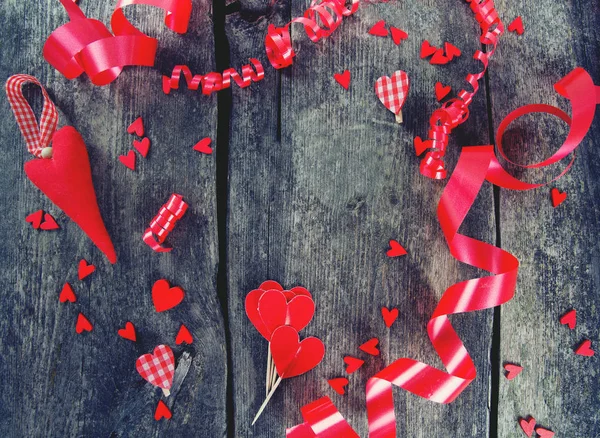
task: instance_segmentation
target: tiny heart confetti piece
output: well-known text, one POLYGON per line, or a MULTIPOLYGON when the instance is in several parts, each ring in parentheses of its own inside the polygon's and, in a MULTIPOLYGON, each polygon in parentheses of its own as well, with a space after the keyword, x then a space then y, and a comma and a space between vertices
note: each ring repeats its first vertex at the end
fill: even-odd
POLYGON ((197 151, 204 154, 212 154, 213 150, 210 145, 211 145, 212 141, 209 137, 206 137, 199 141, 193 148, 193 150, 197 151))
POLYGON ((378 78, 375 84, 375 92, 382 104, 390 111, 397 116, 397 121, 401 123, 401 117, 398 119, 409 91, 409 79, 407 73, 401 70, 398 70, 393 73, 391 78, 387 76, 383 76, 378 78))
POLYGON ((389 242, 390 249, 389 249, 386 253, 388 257, 395 257, 402 256, 407 254, 406 250, 400 245, 400 243, 393 239, 392 238, 389 242))
POLYGON ((531 437, 533 433, 535 427, 536 421, 533 417, 529 416, 527 420, 523 418, 519 419, 519 424, 521 428, 526 435, 526 436, 531 437))
POLYGON ((341 395, 345 395, 345 387, 348 385, 349 381, 347 378, 341 377, 340 378, 336 378, 328 380, 328 383, 332 389, 336 392, 341 395))
POLYGON ((82 280, 92 274, 95 270, 96 269, 94 265, 90 264, 88 264, 86 260, 82 259, 79 263, 78 268, 78 276, 79 280, 82 280))
POLYGON ((51 230, 55 230, 60 228, 56 221, 55 220, 49 213, 45 213, 44 216, 44 222, 41 223, 40 228, 40 229, 48 231, 51 230))
POLYGON ((134 152, 133 151, 129 151, 127 155, 121 155, 119 156, 119 160, 123 165, 131 170, 135 170, 136 160, 136 156, 134 152))
POLYGON ((438 49, 430 44, 426 39, 422 43, 420 51, 420 58, 423 59, 428 57, 434 54, 438 49))
POLYGON ((508 363, 504 365, 504 369, 508 372, 504 375, 509 381, 514 379, 516 377, 522 372, 523 368, 523 367, 520 366, 515 364, 508 363))
POLYGON ((79 313, 76 324, 76 331, 79 335, 85 331, 92 331, 93 327, 89 320, 81 313, 79 313))
POLYGON ((123 338, 131 341, 136 342, 137 339, 134 325, 130 322, 127 322, 124 328, 118 330, 118 335, 123 338))
POLYGON ((575 349, 575 354, 583 356, 590 357, 594 356, 595 352, 594 351, 591 347, 591 341, 586 339, 575 349))
POLYGON ((334 77, 335 81, 339 83, 344 89, 348 90, 350 83, 351 78, 351 74, 349 70, 346 70, 342 73, 338 73, 334 74, 334 77))
POLYGON ((175 362, 173 353, 170 347, 163 345, 159 345, 154 350, 152 354, 148 353, 139 357, 136 362, 136 369, 141 376, 152 385, 168 390, 171 388, 175 369, 175 362))
POLYGON ((346 373, 351 374, 358 370, 364 363, 364 361, 360 359, 350 356, 345 356, 343 360, 346 365, 347 365, 346 369, 346 373))
POLYGON ((560 192, 557 188, 553 188, 551 191, 552 204, 554 208, 555 208, 561 204, 565 201, 567 197, 567 193, 565 192, 560 192))
POLYGON ((368 33, 375 36, 386 37, 387 37, 389 32, 388 31, 384 20, 379 20, 376 24, 372 26, 368 33))
POLYGON ((176 337, 176 341, 175 341, 177 345, 181 345, 182 343, 191 344, 193 343, 193 338, 191 334, 185 325, 182 324, 178 333, 176 337))
POLYGON ((375 356, 379 355, 380 352, 377 346, 379 342, 377 338, 373 338, 359 346, 359 349, 364 352, 370 355, 375 356))
POLYGON ((164 419, 169 420, 173 417, 171 412, 165 403, 161 400, 159 400, 158 404, 155 411, 154 418, 157 422, 158 421, 164 418, 164 419))
POLYGON ((448 42, 445 42, 444 47, 445 56, 450 60, 451 60, 455 57, 457 57, 461 56, 462 52, 457 47, 452 44, 448 42))
POLYGON ((150 148, 151 143, 149 138, 145 137, 140 141, 136 140, 133 141, 133 146, 142 156, 142 157, 146 158, 150 148))
POLYGON ((450 93, 451 89, 450 85, 444 86, 441 82, 437 82, 435 85, 435 90, 436 98, 438 102, 440 101, 450 93))
POLYGON ((554 432, 548 429, 541 427, 536 427, 535 430, 536 432, 540 438, 551 438, 554 436, 554 432))
POLYGON ((386 307, 382 307, 381 312, 386 326, 389 328, 391 327, 398 317, 399 312, 397 308, 389 309, 386 307))
POLYGON ((70 284, 69 283, 65 283, 60 293, 59 298, 59 302, 62 303, 68 302, 75 303, 76 301, 76 296, 70 284))
POLYGON ((568 325, 568 327, 572 330, 574 329, 576 325, 577 317, 576 309, 572 309, 563 315, 560 319, 560 323, 563 325, 568 325))
POLYGON ((127 129, 128 134, 135 134, 140 137, 142 137, 143 136, 145 132, 142 117, 138 117, 127 129))
POLYGON ((392 26, 390 30, 391 30, 391 35, 393 40, 396 45, 400 44, 402 40, 404 40, 408 38, 408 34, 404 31, 402 30, 392 26))
POLYGON ((430 60, 430 64, 433 65, 441 65, 446 64, 449 62, 449 58, 443 55, 443 49, 437 49, 436 51, 430 60))
POLYGON ((519 35, 523 35, 524 29, 522 19, 519 15, 508 25, 508 31, 511 32, 515 32, 519 35))
POLYGON ((39 229, 40 226, 43 218, 43 214, 44 214, 43 210, 39 210, 35 212, 28 215, 25 219, 27 223, 31 223, 32 227, 35 229, 39 229))
POLYGON ((156 312, 162 312, 174 308, 184 300, 185 293, 181 287, 171 287, 168 281, 164 279, 160 279, 154 283, 152 290, 152 298, 156 312))
POLYGON ((416 155, 419 156, 425 151, 428 147, 427 143, 422 140, 420 136, 416 136, 414 139, 413 143, 415 150, 416 155))

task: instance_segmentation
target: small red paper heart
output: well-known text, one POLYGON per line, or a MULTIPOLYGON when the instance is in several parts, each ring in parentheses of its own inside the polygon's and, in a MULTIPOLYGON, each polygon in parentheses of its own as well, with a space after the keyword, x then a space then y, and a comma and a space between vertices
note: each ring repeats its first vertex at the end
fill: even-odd
POLYGON ((94 265, 90 264, 88 264, 86 260, 82 259, 79 263, 78 268, 78 276, 79 280, 82 280, 93 273, 96 269, 94 265))
POLYGON ((434 54, 437 50, 437 48, 433 46, 426 40, 424 40, 421 46, 420 54, 420 58, 423 59, 434 54))
POLYGON ((259 299, 258 306, 258 312, 265 326, 268 333, 272 334, 278 327, 286 325, 293 327, 297 332, 306 327, 313 317, 315 308, 314 301, 310 297, 302 295, 295 296, 288 302, 286 297, 281 291, 271 290, 263 293, 259 299))
POLYGON ((137 339, 134 325, 130 322, 125 323, 125 328, 121 329, 118 330, 118 335, 125 339, 135 342, 136 342, 137 339))
POLYGON ((133 146, 145 159, 147 156, 151 143, 149 138, 145 137, 140 141, 136 140, 133 141, 133 146))
POLYGON ((340 378, 336 378, 328 380, 328 383, 332 389, 336 392, 341 395, 345 395, 345 387, 348 385, 349 381, 348 379, 343 377, 338 377, 340 378))
POLYGON ((175 369, 175 362, 173 353, 170 347, 166 345, 159 345, 154 350, 152 354, 148 353, 139 357, 136 362, 136 369, 141 376, 152 385, 162 388, 167 390, 171 388, 175 369))
POLYGON ((350 83, 351 78, 351 74, 349 70, 346 70, 342 73, 338 73, 334 74, 334 78, 344 89, 348 90, 350 83))
POLYGON ((444 46, 445 56, 451 61, 454 57, 458 57, 462 55, 461 51, 457 47, 452 44, 448 42, 445 42, 444 46))
POLYGON ((535 430, 537 434, 538 434, 540 438, 551 438, 554 436, 554 432, 548 429, 541 427, 536 427, 535 430))
POLYGON ((384 20, 380 20, 374 25, 372 27, 368 32, 370 34, 376 36, 384 37, 388 36, 388 31, 384 20))
POLYGON ((40 229, 45 230, 55 230, 60 228, 56 221, 55 220, 49 213, 45 213, 44 216, 44 222, 40 224, 40 229))
POLYGON ((143 136, 145 132, 142 117, 138 117, 127 129, 128 134, 134 134, 134 132, 137 136, 142 137, 143 136))
POLYGON ((519 420, 519 424, 522 429, 527 436, 531 437, 533 433, 535 427, 536 421, 533 417, 529 416, 529 420, 522 418, 519 420))
POLYGON ((434 54, 430 60, 430 64, 433 65, 441 65, 446 64, 450 61, 448 57, 444 56, 443 51, 443 49, 438 49, 434 54))
POLYGON ((436 98, 438 102, 440 101, 449 94, 451 90, 451 86, 447 85, 448 86, 444 86, 441 82, 437 82, 435 85, 435 90, 436 98))
POLYGON ((595 352, 594 351, 591 347, 591 341, 586 339, 575 349, 575 354, 583 356, 590 357, 594 356, 595 352))
POLYGON ((364 363, 364 361, 360 359, 350 356, 345 356, 343 360, 346 365, 347 365, 346 370, 346 374, 351 374, 358 370, 364 363))
POLYGON ((76 296, 70 284, 69 283, 65 283, 60 293, 59 297, 59 301, 60 303, 64 303, 68 301, 72 303, 76 303, 76 296))
POLYGON ((155 411, 154 418, 157 421, 162 420, 160 419, 164 418, 169 421, 172 417, 172 413, 171 412, 165 403, 161 400, 159 400, 157 407, 155 411))
POLYGON ((176 337, 176 341, 175 341, 177 345, 182 345, 180 344, 185 343, 189 345, 193 343, 193 338, 191 334, 185 325, 182 324, 178 333, 176 337))
POLYGON ((287 326, 283 326, 276 329, 273 333, 270 343, 271 354, 277 370, 278 375, 283 378, 289 378, 300 375, 316 367, 323 359, 325 352, 325 347, 320 339, 313 337, 304 338, 300 343, 298 333, 293 327, 287 326))
POLYGON ((360 346, 359 347, 360 350, 370 355, 375 356, 379 355, 380 351, 377 347, 379 341, 377 338, 373 338, 368 341, 364 343, 360 346))
POLYGON ((83 333, 83 331, 92 331, 93 327, 92 325, 86 317, 81 313, 79 313, 78 318, 76 324, 76 332, 79 334, 83 333))
POLYGON ((408 34, 404 31, 393 26, 389 29, 391 29, 391 35, 393 40, 396 45, 400 44, 402 40, 404 40, 408 38, 408 34))
POLYGON ((568 327, 572 330, 575 328, 576 324, 577 316, 576 309, 572 309, 565 314, 560 318, 560 323, 563 325, 568 325, 568 327))
POLYGON ((515 32, 519 35, 523 35, 524 29, 522 19, 519 15, 509 24, 508 29, 509 32, 515 32))
POLYGON ((260 290, 266 291, 271 290, 278 290, 283 291, 284 289, 279 283, 273 280, 266 280, 257 288, 260 290))
POLYGON ((43 210, 39 210, 33 213, 32 213, 25 218, 25 219, 27 223, 31 223, 33 228, 38 230, 40 226, 43 218, 43 214, 44 214, 43 210))
POLYGON ((407 254, 406 250, 395 240, 391 239, 389 243, 390 248, 386 253, 388 257, 395 257, 402 256, 407 254))
POLYGON ((416 136, 413 142, 415 149, 416 156, 420 156, 429 147, 429 143, 428 141, 424 141, 419 137, 421 136, 416 136))
POLYGON ((119 156, 119 160, 123 165, 132 170, 135 170, 136 160, 136 156, 134 152, 133 151, 129 151, 127 155, 121 155, 119 156))
POLYGON ((383 306, 381 310, 382 316, 387 327, 390 328, 394 322, 395 322, 398 317, 399 312, 397 308, 394 308, 390 310, 383 306))
POLYGON ((523 368, 523 367, 520 366, 515 364, 508 363, 504 365, 504 369, 508 372, 504 375, 509 381, 512 380, 522 372, 523 368))
POLYGON ((398 70, 393 73, 392 77, 384 76, 378 78, 375 84, 375 92, 381 102, 389 110, 396 115, 399 114, 406 100, 409 90, 410 83, 407 73, 401 70, 398 70))
POLYGON ((567 197, 567 193, 565 192, 560 192, 557 188, 553 188, 551 191, 552 203, 553 207, 555 208, 561 204, 565 201, 567 197))
POLYGON ((160 279, 154 283, 152 290, 152 298, 154 306, 157 312, 162 312, 174 308, 184 300, 185 293, 181 287, 171 287, 168 281, 164 279, 160 279))
POLYGON ((196 151, 200 152, 204 154, 212 154, 213 150, 210 146, 210 145, 212 141, 209 137, 206 137, 199 141, 193 148, 196 151))

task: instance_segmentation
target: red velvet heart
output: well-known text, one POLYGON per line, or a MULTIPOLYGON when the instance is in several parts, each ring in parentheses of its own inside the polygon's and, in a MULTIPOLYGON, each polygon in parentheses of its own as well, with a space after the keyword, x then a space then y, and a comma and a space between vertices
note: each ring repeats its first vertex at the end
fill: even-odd
POLYGON ((79 313, 78 318, 76 324, 76 332, 79 334, 83 333, 83 331, 92 331, 93 327, 92 325, 86 317, 81 313, 79 313))
POLYGON ((437 82, 435 85, 435 90, 436 98, 438 102, 440 101, 450 93, 451 89, 452 88, 448 85, 449 86, 444 86, 441 82, 437 82))
POLYGON ((519 35, 522 35, 524 31, 524 27, 523 25, 522 18, 518 15, 508 26, 508 31, 511 32, 515 32, 519 35))
POLYGON ((269 334, 272 334, 278 327, 288 325, 299 331, 306 327, 313 317, 315 308, 314 301, 310 297, 302 295, 295 296, 288 302, 285 296, 281 291, 272 290, 264 293, 260 298, 258 304, 258 312, 269 334))
POLYGON ((136 157, 135 153, 131 150, 130 150, 127 155, 121 155, 119 156, 119 160, 123 165, 131 170, 135 170, 136 162, 136 157))
POLYGON ((576 323, 577 317, 576 309, 572 309, 565 314, 560 318, 560 323, 563 325, 568 325, 568 327, 572 330, 576 327, 576 323))
POLYGON ((314 337, 307 337, 300 343, 298 333, 293 327, 287 326, 283 326, 276 329, 273 333, 270 344, 271 354, 277 370, 278 375, 283 378, 289 378, 300 375, 311 370, 321 362, 325 353, 325 349, 322 341, 314 337))
POLYGON ((36 159, 26 162, 24 168, 26 174, 35 186, 39 188, 50 200, 78 225, 107 257, 111 263, 116 263, 116 254, 112 243, 101 217, 92 181, 91 172, 87 150, 82 138, 78 132, 72 127, 63 127, 54 134, 53 141, 53 157, 49 159, 36 159))
POLYGON ((449 62, 449 58, 445 57, 443 53, 443 49, 438 49, 430 60, 430 64, 435 65, 441 65, 446 64, 449 62))
POLYGON ((212 154, 213 150, 210 145, 212 141, 211 139, 207 137, 208 138, 204 138, 197 143, 193 148, 196 151, 206 154, 212 154))
POLYGON ((191 334, 185 325, 182 324, 178 333, 176 337, 176 341, 175 341, 177 345, 181 345, 182 343, 191 344, 193 343, 193 338, 191 334))
POLYGON ((338 73, 334 74, 334 78, 344 89, 348 90, 350 83, 351 78, 351 74, 349 70, 346 70, 342 73, 338 73))
POLYGON ((399 312, 397 308, 394 308, 391 310, 383 306, 381 310, 382 316, 387 327, 390 328, 392 325, 396 320, 398 318, 399 312))
POLYGON ((594 351, 591 347, 591 341, 586 339, 575 349, 575 354, 583 356, 590 357, 594 356, 595 352, 594 351))
POLYGON ((167 420, 171 419, 172 418, 172 414, 171 412, 165 403, 161 400, 159 400, 157 407, 155 411, 154 418, 157 422, 163 418, 167 420))
POLYGON ((144 128, 143 121, 142 117, 138 117, 127 129, 128 134, 135 134, 140 137, 144 136, 145 131, 144 128))
POLYGON ((130 322, 126 322, 125 328, 121 329, 118 330, 118 335, 125 339, 135 342, 136 342, 137 339, 134 325, 130 322))
POLYGON ((151 143, 149 138, 145 137, 140 141, 136 140, 133 141, 133 146, 145 159, 147 156, 151 143))
POLYGON ((379 36, 384 37, 388 36, 388 31, 384 20, 379 20, 376 24, 372 26, 368 33, 375 36, 379 36))
POLYGON ((347 365, 346 370, 347 374, 351 374, 358 370, 364 363, 364 361, 360 359, 350 356, 345 356, 343 360, 346 365, 347 365))
POLYGON ((76 296, 70 284, 66 282, 62 289, 59 296, 59 301, 60 303, 64 303, 68 301, 72 303, 76 303, 76 296))
POLYGON ((536 427, 535 430, 539 437, 540 438, 551 438, 554 436, 554 432, 548 429, 541 427, 536 427))
POLYGON ((519 420, 519 424, 522 429, 527 436, 530 437, 532 436, 536 422, 536 421, 533 417, 529 416, 529 420, 526 420, 522 418, 519 420))
POLYGON ((43 218, 44 213, 43 210, 39 210, 29 215, 25 219, 27 223, 31 223, 33 228, 38 230, 40 226, 43 218))
POLYGON ((154 283, 152 290, 152 298, 154 306, 157 312, 162 312, 174 308, 184 300, 185 293, 181 287, 171 287, 168 281, 164 279, 160 279, 154 283))
POLYGON ((391 35, 393 40, 396 45, 400 44, 402 40, 404 40, 408 38, 408 34, 402 30, 392 26, 391 29, 391 35))
POLYGON ((516 377, 521 373, 523 369, 520 365, 513 364, 508 363, 504 365, 504 368, 507 372, 505 376, 509 381, 514 379, 516 377))
POLYGON ((328 383, 332 389, 336 392, 341 395, 345 395, 345 387, 348 385, 349 381, 347 378, 341 377, 340 378, 336 378, 328 380, 328 383))
POLYGON ((421 46, 420 53, 420 58, 423 59, 434 54, 438 49, 430 44, 427 40, 424 40, 421 46))
POLYGON ((395 257, 402 256, 407 254, 406 250, 395 240, 391 239, 389 242, 390 248, 386 253, 388 257, 395 257))
POLYGON ((560 192, 557 188, 553 188, 551 191, 552 203, 553 207, 555 208, 561 204, 565 201, 567 197, 567 193, 565 192, 560 192))
POLYGON ((359 349, 364 352, 373 356, 377 356, 380 352, 377 346, 379 342, 378 338, 373 338, 359 346, 359 349))
POLYGON ((82 280, 93 273, 96 269, 94 265, 90 264, 88 264, 86 260, 82 259, 79 263, 78 268, 78 276, 79 280, 82 280))
POLYGON ((40 229, 45 230, 55 230, 60 228, 56 221, 55 220, 49 213, 45 213, 44 216, 44 220, 45 221, 40 224, 40 229))

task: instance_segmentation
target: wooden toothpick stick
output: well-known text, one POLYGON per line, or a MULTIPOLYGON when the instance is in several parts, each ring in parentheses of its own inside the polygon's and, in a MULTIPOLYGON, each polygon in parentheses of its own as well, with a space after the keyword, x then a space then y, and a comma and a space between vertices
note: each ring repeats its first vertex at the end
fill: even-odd
POLYGON ((402 124, 403 122, 403 118, 402 111, 401 109, 399 113, 395 115, 396 121, 397 123, 402 124))
POLYGON ((265 383, 266 385, 266 390, 265 395, 268 395, 269 392, 271 387, 271 381, 272 375, 271 377, 272 369, 272 359, 270 347, 269 343, 268 350, 267 362, 266 379, 265 383))
POLYGON ((252 423, 252 427, 253 426, 260 416, 264 410, 274 393, 281 382, 283 378, 279 377, 277 381, 276 381, 274 385, 261 406, 258 411, 252 423))

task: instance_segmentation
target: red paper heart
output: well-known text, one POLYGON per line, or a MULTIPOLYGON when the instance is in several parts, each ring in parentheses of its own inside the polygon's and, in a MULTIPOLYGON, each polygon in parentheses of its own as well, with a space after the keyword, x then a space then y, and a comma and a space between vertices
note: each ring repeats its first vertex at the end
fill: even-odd
POLYGON ((388 31, 384 20, 380 20, 374 25, 372 27, 368 32, 370 34, 376 36, 384 37, 388 36, 388 31))
POLYGON ((384 76, 378 78, 375 84, 375 91, 379 99, 384 105, 389 110, 396 115, 399 114, 404 104, 409 91, 409 80, 408 75, 403 71, 399 70, 393 73, 392 77, 384 76))
POLYGON ((575 349, 575 354, 583 356, 590 357, 594 356, 595 352, 594 351, 591 347, 591 341, 586 339, 575 349))
POLYGON ((511 32, 515 32, 519 35, 523 35, 524 29, 522 19, 519 15, 508 25, 508 31, 511 32))
POLYGON ((128 134, 134 134, 134 132, 137 136, 142 137, 143 136, 145 132, 142 117, 138 117, 127 129, 128 134))
POLYGON ((328 380, 328 383, 332 389, 336 392, 341 395, 345 395, 345 387, 348 385, 349 381, 348 379, 343 377, 338 377, 340 378, 336 378, 328 380))
POLYGON ((94 265, 90 264, 88 264, 86 260, 82 259, 79 263, 78 268, 78 276, 79 280, 82 280, 93 273, 96 269, 94 265))
POLYGON ((69 283, 65 283, 60 293, 59 297, 59 301, 60 303, 64 303, 68 301, 72 303, 76 303, 76 296, 70 284, 69 283))
POLYGON ((433 46, 426 40, 424 40, 421 46, 420 54, 420 58, 423 59, 434 54, 437 50, 437 48, 433 46))
POLYGON ((206 154, 212 154, 213 150, 210 146, 210 145, 212 141, 210 138, 206 137, 199 141, 193 148, 196 151, 206 154))
POLYGON ((507 372, 505 376, 509 381, 514 379, 516 377, 522 372, 523 369, 524 368, 518 365, 508 363, 504 365, 504 368, 507 372))
POLYGON ((154 350, 152 354, 146 354, 139 357, 136 362, 136 369, 141 376, 147 381, 153 385, 167 390, 171 388, 175 369, 175 362, 173 353, 170 347, 163 345, 159 345, 154 350))
POLYGON ((441 65, 446 64, 449 62, 449 58, 445 57, 443 53, 443 49, 438 49, 430 60, 430 64, 433 65, 441 65))
POLYGON ((297 332, 306 327, 313 317, 315 308, 314 301, 309 297, 302 295, 296 296, 288 302, 285 296, 281 291, 273 290, 263 293, 259 299, 258 306, 258 312, 270 336, 278 327, 286 325, 293 327, 297 332))
POLYGON ((92 325, 86 317, 81 313, 79 313, 78 318, 76 324, 76 332, 79 334, 83 333, 83 331, 92 331, 93 327, 92 325))
POLYGON ((147 156, 151 143, 149 138, 145 137, 140 141, 136 140, 133 141, 133 146, 145 159, 147 156))
POLYGON ((391 29, 391 35, 393 40, 396 45, 400 44, 402 40, 404 40, 408 38, 408 34, 402 30, 392 26, 390 29, 391 29))
POLYGON ((567 193, 565 192, 560 192, 557 188, 553 188, 551 191, 552 203, 553 207, 555 208, 561 204, 565 201, 567 197, 567 193))
POLYGON ((445 56, 450 60, 451 60, 455 57, 459 57, 462 53, 461 52, 457 47, 452 44, 448 42, 445 42, 444 46, 445 56))
POLYGON ((364 363, 364 361, 360 359, 350 356, 345 356, 343 360, 346 365, 347 365, 346 369, 346 373, 351 374, 358 370, 364 363))
MULTIPOLYGON (((312 294, 305 288, 301 286, 298 286, 294 287, 288 291, 283 291, 285 295, 285 292, 289 292, 296 296, 300 295, 305 296, 312 298, 312 294)), ((289 301, 291 298, 287 300, 289 301)))
POLYGON ((33 228, 38 230, 40 226, 43 218, 43 214, 44 214, 43 210, 39 210, 29 215, 25 219, 27 223, 31 223, 33 228))
POLYGON ((441 82, 437 82, 435 85, 435 90, 436 98, 438 102, 440 101, 449 94, 451 90, 451 86, 444 86, 441 82))
POLYGON ((568 325, 568 326, 572 331, 575 327, 577 318, 576 309, 572 309, 565 314, 560 318, 560 323, 563 325, 568 325))
POLYGON ((390 248, 386 253, 388 257, 395 257, 402 256, 407 254, 406 250, 395 240, 391 239, 389 243, 390 248))
POLYGON ((49 213, 45 213, 44 216, 44 222, 41 223, 40 228, 40 229, 45 230, 55 230, 60 228, 56 221, 55 220, 49 213))
POLYGON ((351 77, 350 70, 346 70, 342 73, 338 73, 334 74, 334 78, 344 89, 348 90, 350 83, 351 77))
POLYGON ((171 412, 165 403, 161 400, 159 400, 157 407, 155 411, 154 418, 157 422, 163 418, 167 420, 171 419, 172 418, 172 414, 171 412))
POLYGON ((273 280, 266 280, 257 289, 265 291, 270 290, 278 290, 283 291, 284 289, 279 283, 273 280))
POLYGON ((320 339, 313 337, 307 337, 300 343, 298 333, 293 327, 287 326, 283 326, 276 329, 273 333, 270 343, 271 354, 277 370, 278 375, 283 378, 289 378, 300 375, 311 370, 321 362, 325 353, 325 347, 320 339))
POLYGON ((168 281, 164 279, 160 279, 154 283, 152 290, 152 298, 154 306, 157 312, 162 312, 174 308, 184 300, 185 293, 181 287, 171 287, 168 281))
POLYGON ((134 325, 130 322, 125 323, 125 328, 121 329, 118 330, 118 335, 125 339, 135 342, 136 342, 137 339, 134 325))
POLYGON ((53 157, 49 159, 35 159, 25 163, 25 172, 31 181, 59 208, 81 228, 95 244, 107 257, 111 263, 116 263, 116 254, 112 243, 101 217, 92 181, 90 165, 86 147, 79 133, 73 127, 64 127, 54 134, 53 141, 53 157))
POLYGON ((429 146, 429 142, 428 141, 424 141, 419 137, 421 136, 416 136, 413 142, 415 149, 416 156, 420 156, 429 146))
POLYGON ((182 324, 178 333, 176 337, 176 341, 175 341, 177 345, 182 345, 180 344, 185 343, 189 345, 193 343, 193 338, 191 334, 185 325, 182 324))
POLYGON ((377 347, 379 341, 377 338, 373 338, 368 341, 364 343, 360 346, 359 347, 360 350, 370 355, 375 356, 379 355, 380 351, 377 347))
POLYGON ((382 316, 387 327, 390 328, 394 322, 395 322, 398 317, 399 312, 397 308, 394 308, 390 310, 383 306, 381 310, 382 316))
POLYGON ((540 438, 551 438, 554 436, 554 432, 548 429, 541 427, 536 427, 535 430, 537 434, 538 434, 540 438))
POLYGON ((524 420, 526 419, 522 418, 519 420, 519 424, 522 429, 527 436, 530 437, 532 436, 536 422, 536 421, 533 417, 529 416, 529 420, 524 420))
POLYGON ((135 170, 136 160, 136 156, 134 152, 133 151, 129 151, 127 155, 120 155, 119 157, 119 161, 126 167, 132 170, 135 170))

